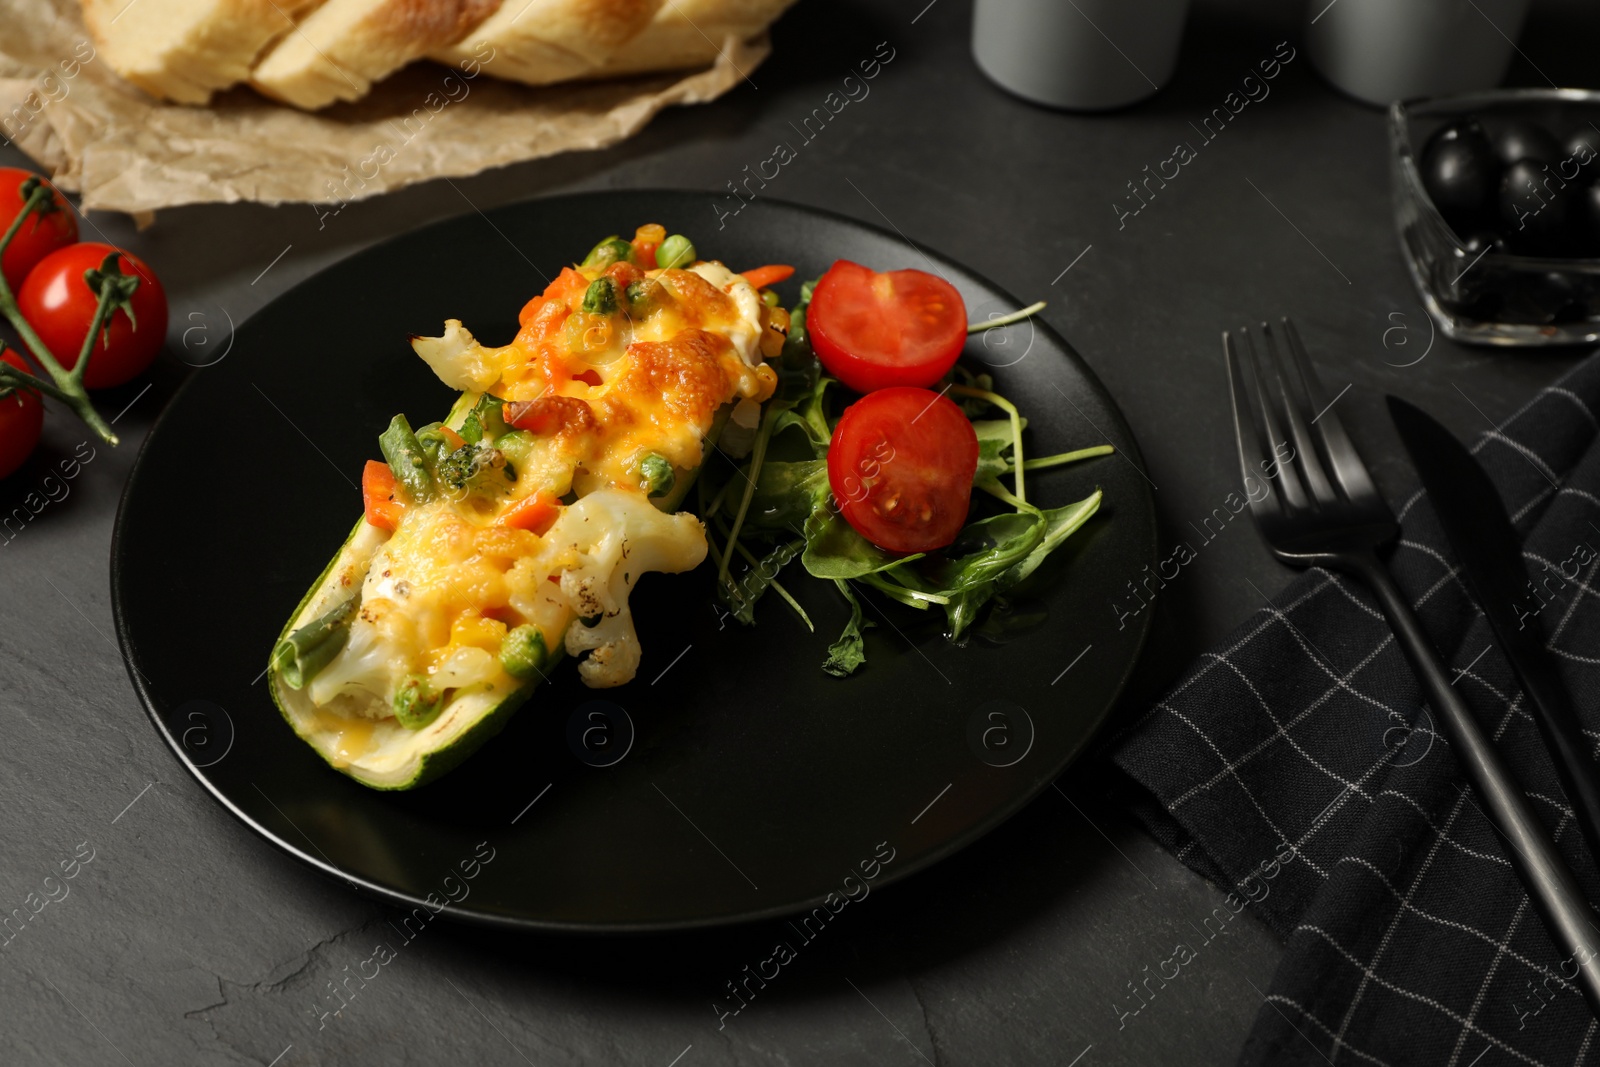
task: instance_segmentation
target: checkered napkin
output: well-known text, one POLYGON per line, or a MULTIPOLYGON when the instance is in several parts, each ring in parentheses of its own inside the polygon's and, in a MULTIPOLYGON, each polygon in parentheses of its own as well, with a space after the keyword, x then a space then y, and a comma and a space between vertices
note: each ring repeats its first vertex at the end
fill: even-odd
MULTIPOLYGON (((1361 585, 1312 569, 1193 666, 1167 696, 1108 746, 1112 760, 1137 782, 1135 812, 1179 859, 1225 888, 1286 940, 1286 952, 1243 1052, 1241 1064, 1552 1065, 1600 1064, 1600 1034, 1576 988, 1562 978, 1576 969, 1550 941, 1507 859, 1508 847, 1480 808, 1372 596, 1361 585)), ((1589 738, 1600 743, 1600 364, 1598 353, 1541 393, 1473 447, 1512 514, 1541 593, 1521 606, 1537 615, 1589 738)), ((1512 671, 1456 571, 1451 552, 1424 492, 1411 490, 1398 500, 1403 533, 1388 562, 1469 703, 1527 790, 1590 901, 1600 903, 1600 869, 1588 853, 1512 671)))

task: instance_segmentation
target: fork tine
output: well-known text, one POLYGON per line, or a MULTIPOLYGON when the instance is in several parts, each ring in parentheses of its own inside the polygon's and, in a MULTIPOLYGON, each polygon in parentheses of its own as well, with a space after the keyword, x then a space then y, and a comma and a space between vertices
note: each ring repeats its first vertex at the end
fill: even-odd
POLYGON ((1261 446, 1260 431, 1248 410, 1249 394, 1233 339, 1230 331, 1223 331, 1222 336, 1229 382, 1235 433, 1246 494, 1254 511, 1259 515, 1263 509, 1271 507, 1271 494, 1257 500, 1249 492, 1249 481, 1255 477, 1265 459, 1261 446))
POLYGON ((1281 432, 1265 387, 1265 379, 1248 328, 1240 329, 1241 347, 1244 354, 1243 362, 1247 364, 1255 384, 1255 409, 1259 425, 1266 434, 1266 459, 1258 469, 1257 473, 1270 479, 1276 478, 1287 502, 1293 507, 1304 508, 1310 504, 1292 465, 1277 459, 1278 444, 1288 440, 1281 432), (1268 473, 1269 469, 1275 471, 1276 475, 1268 473))
POLYGON ((1293 439, 1297 460, 1311 493, 1320 504, 1335 504, 1338 499, 1325 471, 1306 421, 1307 415, 1285 376, 1284 362, 1270 325, 1264 321, 1261 326, 1268 355, 1267 362, 1283 404, 1285 418, 1293 439))
POLYGON ((1331 402, 1324 401, 1325 394, 1296 328, 1289 318, 1283 317, 1281 321, 1293 362, 1300 377, 1310 404, 1320 412, 1312 427, 1329 459, 1334 476, 1343 488, 1347 498, 1353 500, 1378 496, 1378 491, 1364 463, 1344 428, 1331 402))

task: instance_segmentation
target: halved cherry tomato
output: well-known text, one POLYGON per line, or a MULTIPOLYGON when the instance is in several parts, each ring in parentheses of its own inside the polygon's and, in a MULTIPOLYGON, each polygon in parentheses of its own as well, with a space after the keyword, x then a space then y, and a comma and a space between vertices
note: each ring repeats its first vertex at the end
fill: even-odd
MULTIPOLYGON (((36 392, 26 389, 17 389, 0 399, 0 479, 15 472, 26 460, 36 446, 41 434, 44 417, 42 401, 36 392)), ((8 348, 0 351, 0 361, 26 372, 33 373, 18 354, 8 348)))
POLYGON ((404 514, 404 505, 397 497, 396 480, 392 470, 385 461, 369 460, 365 466, 362 479, 362 488, 365 518, 370 525, 390 531, 396 530, 404 514))
MULTIPOLYGON (((50 253, 74 243, 79 235, 74 211, 57 191, 54 196, 55 209, 42 217, 35 215, 24 222, 0 261, 0 270, 14 295, 32 268, 50 253)), ((0 168, 0 234, 13 222, 25 203, 20 190, 23 181, 35 175, 28 171, 14 168, 0 168)))
POLYGON ((791 277, 795 272, 795 267, 784 265, 768 265, 742 272, 742 275, 751 286, 759 290, 779 283, 791 277))
POLYGON ((846 521, 867 540, 888 551, 905 553, 926 552, 951 544, 967 520, 979 451, 977 436, 970 421, 953 401, 928 389, 891 387, 874 391, 846 409, 834 431, 827 456, 830 487, 846 521))
MULTIPOLYGON (((46 255, 29 273, 16 297, 22 314, 64 368, 74 368, 98 306, 98 297, 85 280, 85 272, 97 268, 116 248, 97 242, 82 242, 46 255)), ((142 281, 131 296, 132 318, 123 309, 113 309, 106 322, 107 329, 91 351, 83 383, 91 389, 122 385, 146 369, 165 342, 168 308, 165 292, 154 272, 142 260, 121 253, 117 265, 124 274, 137 274, 142 281)))
POLYGON ((551 493, 541 490, 515 503, 497 519, 496 525, 531 531, 543 537, 559 516, 562 506, 558 497, 551 493))
POLYGON ((823 275, 816 287, 805 319, 813 347, 825 368, 850 388, 863 393, 890 386, 930 386, 947 373, 961 352, 966 336, 966 309, 961 295, 949 282, 913 268, 880 274, 851 261, 839 260, 823 275))

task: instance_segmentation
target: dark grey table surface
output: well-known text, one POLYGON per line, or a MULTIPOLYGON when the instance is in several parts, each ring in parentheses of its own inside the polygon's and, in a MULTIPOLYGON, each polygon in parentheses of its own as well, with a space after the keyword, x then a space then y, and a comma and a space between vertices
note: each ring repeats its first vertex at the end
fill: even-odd
MULTIPOLYGON (((723 1029, 711 1005, 725 978, 770 953, 774 927, 651 939, 515 938, 447 925, 429 928, 320 1029, 316 999, 393 937, 385 909, 311 873, 252 836, 202 792, 160 742, 136 700, 114 642, 106 560, 120 491, 140 441, 186 369, 169 355, 147 380, 104 397, 125 445, 99 449, 62 498, 0 548, 0 913, 24 904, 84 841, 94 859, 0 954, 0 1061, 9 1064, 632 1064, 1084 1064, 1232 1061, 1262 1004, 1281 946, 1255 921, 1239 922, 1198 967, 1121 1025, 1111 1003, 1224 895, 1165 854, 1109 801, 1106 773, 1082 762, 1016 818, 969 850, 850 912, 723 1029)), ((1437 341, 1405 275, 1391 226, 1383 115, 1339 96, 1317 78, 1302 50, 1271 88, 1121 229, 1114 203, 1283 39, 1299 44, 1300 3, 1198 1, 1174 83, 1153 100, 1115 115, 1074 117, 1029 106, 987 84, 968 59, 968 2, 805 0, 776 27, 774 57, 719 103, 665 114, 627 144, 402 191, 322 219, 313 207, 212 206, 170 210, 140 234, 124 216, 95 214, 91 227, 156 264, 171 294, 173 343, 212 343, 283 290, 367 244, 435 219, 539 195, 594 188, 679 186, 716 192, 757 161, 882 41, 895 51, 882 75, 761 192, 891 226, 970 265, 1025 299, 1048 298, 1046 318, 1073 342, 1119 400, 1144 449, 1168 548, 1237 484, 1218 331, 1267 316, 1294 315, 1338 401, 1381 481, 1393 486, 1402 464, 1380 400, 1390 390, 1427 406, 1464 436, 1507 414, 1577 357, 1569 353, 1495 353, 1437 341)), ((1157 601, 1155 630, 1119 716, 1142 708, 1194 657, 1289 580, 1242 522, 1212 540, 1157 601)), ((1600 12, 1572 0, 1536 4, 1510 83, 1596 85, 1600 12)), ((84 437, 70 417, 56 415, 34 464, 0 487, 5 512, 84 437)), ((0 165, 26 165, 15 149, 0 147, 0 165)))

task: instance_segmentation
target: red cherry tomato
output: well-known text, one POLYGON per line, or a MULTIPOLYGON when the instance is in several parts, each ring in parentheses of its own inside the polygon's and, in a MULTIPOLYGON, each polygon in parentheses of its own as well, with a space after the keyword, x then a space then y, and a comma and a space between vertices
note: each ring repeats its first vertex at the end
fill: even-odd
MULTIPOLYGON (((43 406, 39 395, 31 390, 17 389, 0 399, 0 478, 5 478, 17 470, 33 451, 40 437, 44 418, 43 406)), ((13 351, 6 349, 0 352, 0 361, 32 374, 31 368, 13 351)))
MULTIPOLYGON (((0 261, 0 270, 14 295, 31 269, 48 254, 77 241, 78 229, 74 212, 57 191, 54 198, 57 209, 42 217, 34 215, 24 222, 0 261)), ((4 232, 20 212, 25 202, 20 190, 22 183, 34 174, 25 170, 14 168, 0 168, 0 233, 4 232)))
POLYGON ((888 551, 908 553, 932 551, 952 543, 967 519, 980 446, 971 423, 954 402, 937 393, 919 388, 889 387, 868 394, 845 411, 833 433, 827 458, 830 487, 846 521, 867 540, 888 551))
MULTIPOLYGON (((98 304, 98 297, 85 280, 85 271, 98 268, 107 256, 116 250, 110 245, 88 241, 56 251, 41 261, 29 274, 17 296, 22 314, 64 368, 74 368, 98 304)), ((164 343, 169 310, 163 287, 152 270, 142 260, 123 254, 117 263, 124 274, 137 274, 141 281, 131 298, 133 319, 123 310, 114 308, 109 317, 109 332, 95 343, 83 382, 91 389, 123 384, 147 368, 164 343)))
POLYGON ((805 320, 813 348, 826 369, 850 388, 863 393, 890 386, 930 386, 947 373, 961 352, 966 336, 966 311, 962 297, 951 284, 931 274, 909 268, 880 274, 851 261, 839 260, 822 276, 815 288, 805 320))

